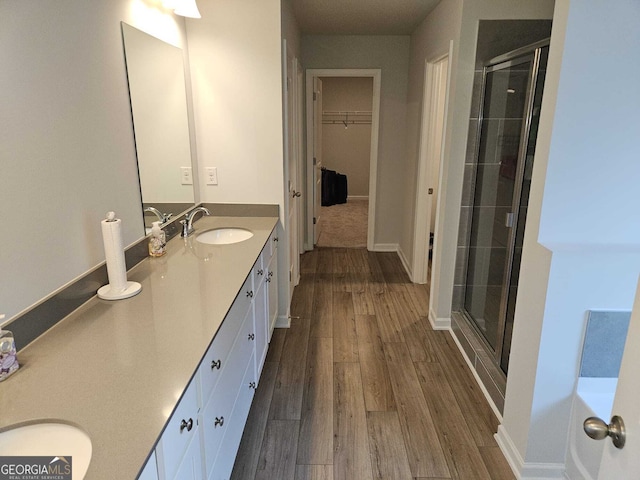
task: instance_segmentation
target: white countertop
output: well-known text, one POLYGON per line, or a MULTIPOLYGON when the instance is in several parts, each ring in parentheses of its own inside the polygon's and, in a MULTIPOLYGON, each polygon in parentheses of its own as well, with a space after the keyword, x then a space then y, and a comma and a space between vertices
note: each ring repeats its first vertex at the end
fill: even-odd
POLYGON ((196 233, 187 240, 177 237, 168 242, 167 255, 157 258, 147 258, 129 272, 128 279, 142 283, 142 292, 135 297, 114 302, 93 298, 19 353, 20 370, 0 384, 0 430, 44 420, 55 420, 78 426, 87 432, 92 442, 93 453, 86 479, 134 479, 153 448, 170 416, 278 220, 274 217, 214 217, 204 217, 195 223, 196 233), (194 239, 199 232, 218 227, 243 227, 255 232, 253 237, 240 243, 216 246, 201 244, 194 239))

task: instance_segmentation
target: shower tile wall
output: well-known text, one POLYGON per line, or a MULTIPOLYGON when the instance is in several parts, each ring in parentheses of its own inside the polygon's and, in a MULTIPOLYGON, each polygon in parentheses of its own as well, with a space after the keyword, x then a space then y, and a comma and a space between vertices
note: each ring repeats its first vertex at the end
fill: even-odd
POLYGON ((452 307, 452 311, 459 311, 463 309, 465 288, 467 273, 467 264, 469 252, 468 248, 474 192, 474 186, 477 168, 477 151, 478 129, 482 84, 482 69, 474 71, 474 80, 467 146, 466 152, 459 229, 452 307))

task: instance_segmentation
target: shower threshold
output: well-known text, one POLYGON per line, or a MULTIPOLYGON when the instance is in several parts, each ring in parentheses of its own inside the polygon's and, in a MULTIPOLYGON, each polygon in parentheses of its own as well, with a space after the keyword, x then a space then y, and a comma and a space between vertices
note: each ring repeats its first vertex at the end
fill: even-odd
POLYGON ((452 312, 452 318, 451 327, 455 337, 467 358, 468 362, 477 375, 488 396, 492 401, 501 418, 504 408, 504 403, 506 388, 506 376, 499 366, 495 364, 492 353, 488 351, 483 340, 479 338, 479 335, 469 323, 465 315, 461 312, 452 312))

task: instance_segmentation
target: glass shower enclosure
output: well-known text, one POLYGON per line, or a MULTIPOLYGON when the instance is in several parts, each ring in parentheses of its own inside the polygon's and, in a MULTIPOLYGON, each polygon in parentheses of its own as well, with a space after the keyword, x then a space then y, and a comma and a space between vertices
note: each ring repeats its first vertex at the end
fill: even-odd
POLYGON ((494 357, 495 363, 507 374, 521 257, 535 147, 548 53, 548 39, 492 59, 484 68, 481 111, 478 126, 477 166, 475 175, 463 311, 494 357))

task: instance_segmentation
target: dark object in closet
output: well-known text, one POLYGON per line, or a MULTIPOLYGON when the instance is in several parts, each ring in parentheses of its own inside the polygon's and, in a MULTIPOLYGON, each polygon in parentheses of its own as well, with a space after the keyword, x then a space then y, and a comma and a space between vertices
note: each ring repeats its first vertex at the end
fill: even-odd
POLYGON ((340 174, 333 170, 322 168, 321 189, 321 206, 328 206, 345 203, 347 202, 347 196, 348 192, 347 187, 347 179, 346 175, 340 174))
POLYGON ((343 204, 347 202, 348 189, 347 186, 347 176, 343 174, 338 173, 336 174, 335 193, 335 197, 334 199, 336 204, 343 204))

